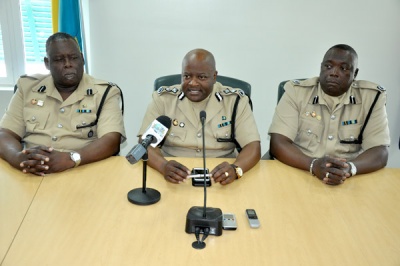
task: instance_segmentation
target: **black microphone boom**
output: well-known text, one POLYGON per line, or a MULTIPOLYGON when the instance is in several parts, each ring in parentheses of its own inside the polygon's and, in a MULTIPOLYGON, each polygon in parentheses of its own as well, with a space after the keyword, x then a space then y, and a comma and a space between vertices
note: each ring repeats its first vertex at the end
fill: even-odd
MULTIPOLYGON (((209 234, 218 236, 222 235, 222 213, 221 209, 217 208, 206 207, 206 200, 207 196, 206 191, 206 171, 204 171, 204 207, 195 206, 190 208, 187 214, 186 221, 186 227, 185 229, 186 233, 196 233, 196 228, 200 229, 200 233, 209 232, 209 234)), ((203 168, 206 169, 205 158, 206 158, 205 153, 204 123, 206 118, 206 112, 201 110, 200 115, 200 119, 202 123, 203 152, 203 168)))

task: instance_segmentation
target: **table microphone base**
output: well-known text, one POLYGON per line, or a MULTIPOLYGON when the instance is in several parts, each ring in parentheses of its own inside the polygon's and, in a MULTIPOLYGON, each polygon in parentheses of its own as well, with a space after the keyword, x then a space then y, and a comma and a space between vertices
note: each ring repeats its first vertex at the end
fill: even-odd
POLYGON ((206 217, 203 217, 204 207, 199 207, 195 206, 190 208, 187 215, 186 220, 186 224, 185 229, 186 233, 195 233, 196 227, 200 227, 200 233, 204 234, 204 228, 209 228, 209 234, 218 236, 222 235, 222 217, 223 215, 221 209, 217 208, 207 207, 206 210, 206 217))
POLYGON ((159 201, 161 197, 161 196, 160 192, 154 189, 150 188, 146 188, 145 192, 144 193, 142 188, 138 188, 131 190, 128 194, 128 199, 131 203, 139 205, 150 205, 155 203, 159 201))

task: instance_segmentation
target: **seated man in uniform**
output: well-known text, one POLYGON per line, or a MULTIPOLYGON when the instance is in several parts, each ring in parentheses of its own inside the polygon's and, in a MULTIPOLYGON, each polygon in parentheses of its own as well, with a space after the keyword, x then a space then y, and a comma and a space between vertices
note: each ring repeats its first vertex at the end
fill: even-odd
POLYGON ((306 170, 327 184, 336 185, 343 183, 347 178, 359 174, 368 173, 385 167, 388 157, 388 147, 390 140, 387 116, 385 107, 386 99, 386 94, 383 88, 371 82, 360 80, 355 80, 358 72, 358 56, 354 49, 347 45, 340 44, 332 47, 327 51, 321 64, 320 76, 302 81, 295 80, 285 83, 285 92, 277 107, 269 131, 270 137, 270 153, 277 159, 291 166, 306 170))
POLYGON ((120 106, 121 97, 120 90, 115 86, 104 81, 96 79, 84 73, 84 59, 77 42, 71 35, 64 33, 56 33, 48 38, 46 45, 47 56, 44 60, 46 67, 50 70, 50 74, 42 75, 23 76, 18 80, 17 89, 0 123, 0 157, 7 161, 14 167, 21 170, 25 173, 40 175, 62 171, 82 165, 101 160, 119 152, 121 141, 125 141, 125 133, 122 114, 120 106), (108 86, 109 92, 105 99, 101 113, 97 114, 103 96, 108 86))
POLYGON ((148 152, 148 164, 162 174, 166 180, 176 184, 185 180, 190 173, 189 168, 174 160, 166 160, 164 156, 170 157, 174 156, 183 157, 202 157, 202 126, 199 115, 203 109, 207 115, 205 122, 205 141, 207 157, 235 157, 235 144, 231 142, 218 142, 218 138, 229 138, 231 134, 231 120, 233 107, 237 96, 241 97, 238 105, 235 123, 235 131, 236 139, 242 148, 234 163, 222 162, 211 171, 213 180, 223 185, 230 183, 239 178, 259 161, 261 152, 260 143, 260 138, 248 98, 242 90, 229 88, 216 82, 217 74, 214 56, 208 51, 201 49, 195 49, 185 55, 182 65, 182 84, 173 86, 169 88, 162 87, 152 95, 153 100, 148 107, 138 137, 142 136, 152 121, 161 115, 166 115, 172 119, 172 126, 161 149, 149 147, 148 152))

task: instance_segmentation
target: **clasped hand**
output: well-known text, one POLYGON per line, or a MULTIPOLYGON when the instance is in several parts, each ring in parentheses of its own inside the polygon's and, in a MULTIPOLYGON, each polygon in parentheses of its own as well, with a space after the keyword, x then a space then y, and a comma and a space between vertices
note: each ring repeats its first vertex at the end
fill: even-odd
MULTIPOLYGON (((191 171, 185 166, 174 160, 171 160, 166 162, 163 169, 164 178, 168 181, 174 183, 180 183, 184 182, 191 173, 191 171)), ((215 182, 219 182, 222 186, 233 182, 236 178, 236 172, 234 168, 227 162, 223 162, 216 166, 211 172, 212 178, 215 182)))
POLYGON ((346 160, 341 158, 334 158, 329 156, 325 156, 316 160, 312 169, 314 174, 325 183, 331 185, 338 185, 343 183, 347 178, 351 176, 350 173, 350 165, 346 163, 346 160))
POLYGON ((29 173, 41 176, 51 173, 60 172, 72 167, 73 167, 73 163, 68 153, 55 151, 52 147, 41 146, 37 146, 28 149, 24 149, 21 153, 23 158, 19 165, 24 173, 29 173))

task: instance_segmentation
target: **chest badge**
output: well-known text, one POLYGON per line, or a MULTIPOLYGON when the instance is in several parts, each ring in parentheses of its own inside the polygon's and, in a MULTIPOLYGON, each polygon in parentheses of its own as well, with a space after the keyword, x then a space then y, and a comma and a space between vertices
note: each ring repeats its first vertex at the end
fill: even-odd
POLYGON ((357 124, 357 119, 353 120, 343 121, 340 123, 343 125, 348 125, 357 124))

